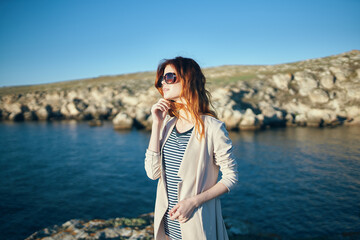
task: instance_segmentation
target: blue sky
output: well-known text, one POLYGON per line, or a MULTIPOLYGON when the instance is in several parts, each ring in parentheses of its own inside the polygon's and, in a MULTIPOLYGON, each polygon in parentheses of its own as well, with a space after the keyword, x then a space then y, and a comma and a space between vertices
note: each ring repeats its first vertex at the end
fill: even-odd
POLYGON ((0 0, 0 86, 30 85, 78 79, 143 71, 154 71, 161 59, 174 57, 179 55, 193 58, 203 67, 207 67, 231 64, 276 64, 328 56, 360 48, 360 0, 300 0, 284 1, 274 0, 195 1, 97 0, 0 0))

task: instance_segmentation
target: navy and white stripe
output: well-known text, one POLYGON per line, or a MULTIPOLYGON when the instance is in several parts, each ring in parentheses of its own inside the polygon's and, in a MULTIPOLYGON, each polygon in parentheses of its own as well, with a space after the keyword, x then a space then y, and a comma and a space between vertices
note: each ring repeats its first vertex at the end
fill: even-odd
POLYGON ((168 208, 163 218, 164 222, 165 234, 169 236, 171 240, 178 240, 182 239, 181 234, 180 225, 178 220, 171 220, 168 213, 178 202, 178 184, 181 180, 177 175, 184 153, 194 127, 185 132, 181 133, 180 134, 177 130, 175 125, 172 131, 164 146, 163 151, 163 160, 164 164, 166 185, 168 197, 168 208))

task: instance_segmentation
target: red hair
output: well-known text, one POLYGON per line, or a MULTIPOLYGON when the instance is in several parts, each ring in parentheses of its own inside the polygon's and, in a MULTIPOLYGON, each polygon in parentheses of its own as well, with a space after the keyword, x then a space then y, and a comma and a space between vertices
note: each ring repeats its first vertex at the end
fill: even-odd
POLYGON ((168 111, 169 115, 180 118, 179 111, 180 109, 184 109, 187 116, 190 114, 193 119, 195 119, 195 128, 200 134, 200 138, 205 137, 204 127, 204 123, 200 116, 201 115, 209 115, 218 119, 217 115, 214 110, 210 110, 210 104, 213 106, 211 102, 211 94, 205 88, 206 79, 199 65, 192 59, 179 56, 173 59, 163 59, 158 66, 155 81, 155 86, 162 96, 164 97, 163 91, 159 84, 160 77, 163 76, 166 65, 171 65, 176 71, 176 75, 180 80, 182 87, 180 97, 184 99, 186 103, 186 105, 171 100, 171 107, 168 111), (201 125, 201 133, 199 130, 201 125))

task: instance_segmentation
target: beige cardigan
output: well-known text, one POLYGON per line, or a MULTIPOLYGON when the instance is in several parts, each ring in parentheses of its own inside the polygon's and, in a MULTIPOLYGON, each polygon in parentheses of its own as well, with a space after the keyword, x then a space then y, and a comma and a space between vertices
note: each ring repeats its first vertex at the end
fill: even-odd
MULTIPOLYGON (((219 169, 223 175, 220 180, 230 191, 237 182, 238 176, 236 159, 232 152, 232 142, 225 127, 225 123, 211 116, 205 115, 201 115, 205 126, 205 139, 200 140, 200 134, 194 129, 192 132, 177 175, 182 179, 178 186, 178 201, 191 197, 205 191, 213 186, 217 183, 219 169), (196 139, 195 133, 198 135, 196 139)), ((162 156, 164 144, 170 135, 176 122, 176 118, 167 115, 160 130, 160 153, 156 153, 147 149, 145 155, 145 169, 148 177, 154 180, 158 179, 154 217, 154 240, 165 240, 164 224, 162 220, 168 206, 168 202, 165 179, 165 174, 163 170, 162 156)), ((194 210, 193 214, 189 220, 184 223, 180 223, 181 233, 184 240, 201 240, 205 239, 220 240, 229 240, 222 215, 220 199, 215 198, 206 202, 194 210)))

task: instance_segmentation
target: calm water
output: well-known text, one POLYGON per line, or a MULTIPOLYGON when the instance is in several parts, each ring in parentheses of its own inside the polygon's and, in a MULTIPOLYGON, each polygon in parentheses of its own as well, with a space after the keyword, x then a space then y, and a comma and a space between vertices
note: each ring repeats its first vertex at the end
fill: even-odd
MULTIPOLYGON (((144 156, 150 136, 150 132, 134 130, 122 132, 113 130, 110 122, 101 127, 91 128, 85 123, 0 123, 0 231, 3 239, 23 239, 37 230, 75 218, 90 219, 97 218, 134 217, 154 210, 156 182, 147 178, 144 168, 144 156)), ((244 233, 276 233, 284 238, 325 236, 336 233, 360 231, 360 127, 340 127, 331 129, 298 128, 280 129, 252 132, 230 133, 235 153, 239 160, 239 184, 231 193, 221 196, 224 220, 244 233)))

